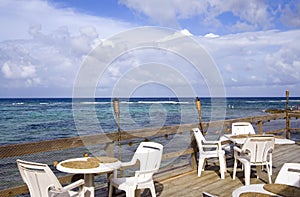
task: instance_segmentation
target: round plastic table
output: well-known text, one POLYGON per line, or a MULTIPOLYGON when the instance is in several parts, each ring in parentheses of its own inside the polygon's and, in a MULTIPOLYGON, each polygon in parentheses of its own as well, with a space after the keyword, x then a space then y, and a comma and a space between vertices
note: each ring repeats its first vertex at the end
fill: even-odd
POLYGON ((72 166, 73 165, 65 165, 67 164, 78 163, 82 162, 83 163, 88 162, 89 157, 85 157, 81 158, 76 158, 65 160, 57 164, 56 169, 62 172, 76 174, 84 174, 84 178, 85 182, 84 187, 83 185, 85 192, 85 196, 92 197, 94 197, 95 192, 94 185, 94 175, 98 173, 107 173, 115 170, 120 168, 121 164, 122 163, 118 160, 114 161, 116 162, 108 163, 100 163, 99 161, 99 165, 96 167, 95 165, 84 168, 81 167, 83 166, 76 167, 76 165, 72 166))

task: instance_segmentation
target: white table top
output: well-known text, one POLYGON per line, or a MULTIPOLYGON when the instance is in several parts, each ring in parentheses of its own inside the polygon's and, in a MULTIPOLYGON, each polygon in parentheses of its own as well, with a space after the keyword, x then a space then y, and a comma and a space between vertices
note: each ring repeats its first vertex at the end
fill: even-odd
MULTIPOLYGON (((233 138, 230 136, 234 136, 232 134, 229 134, 225 135, 221 137, 221 141, 229 140, 237 144, 244 144, 244 143, 246 139, 247 138, 233 138)), ((275 144, 295 144, 295 141, 283 138, 276 138, 275 136, 275 144)), ((267 133, 265 136, 269 136, 271 135, 267 135, 267 133)), ((265 135, 261 135, 263 136, 265 135)))
POLYGON ((232 197, 239 197, 242 193, 249 192, 254 192, 261 193, 265 194, 274 195, 273 193, 267 191, 263 188, 264 184, 250 184, 252 185, 248 185, 240 187, 236 189, 232 192, 232 197))
POLYGON ((85 157, 81 158, 76 158, 65 160, 57 164, 56 169, 57 167, 57 170, 68 173, 79 174, 91 174, 98 173, 109 172, 120 168, 121 164, 121 163, 119 160, 115 162, 111 163, 100 163, 100 165, 99 166, 95 168, 81 169, 71 168, 62 166, 63 163, 75 161, 88 161, 86 160, 90 157, 85 157))

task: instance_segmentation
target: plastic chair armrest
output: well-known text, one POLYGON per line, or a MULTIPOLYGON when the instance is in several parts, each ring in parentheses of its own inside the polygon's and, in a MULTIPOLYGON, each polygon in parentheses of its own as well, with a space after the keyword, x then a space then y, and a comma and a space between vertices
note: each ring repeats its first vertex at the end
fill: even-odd
POLYGON ((213 140, 209 141, 206 141, 206 143, 218 144, 222 142, 220 141, 213 140))
POLYGON ((221 141, 216 141, 210 140, 212 141, 206 141, 203 143, 208 144, 215 145, 216 147, 216 145, 221 148, 221 141))
POLYGON ((128 167, 133 166, 136 164, 136 160, 132 160, 128 162, 121 162, 121 165, 119 169, 117 169, 113 170, 113 176, 110 177, 113 178, 117 178, 118 176, 117 177, 118 173, 118 170, 121 170, 123 166, 124 167, 128 167))
POLYGON ((136 161, 131 161, 127 162, 123 162, 121 163, 121 167, 125 167, 132 166, 136 164, 136 161))
POLYGON ((77 181, 70 184, 66 186, 61 189, 61 192, 64 192, 69 191, 73 189, 84 185, 85 181, 82 179, 78 180, 77 181))
POLYGON ((242 151, 239 147, 235 146, 233 147, 235 152, 243 153, 242 152, 242 151))
POLYGON ((203 148, 218 148, 219 146, 215 144, 205 144, 204 143, 203 148))
POLYGON ((149 170, 139 171, 135 171, 136 176, 137 175, 141 175, 145 174, 154 173, 158 171, 160 169, 157 168, 155 169, 149 170))

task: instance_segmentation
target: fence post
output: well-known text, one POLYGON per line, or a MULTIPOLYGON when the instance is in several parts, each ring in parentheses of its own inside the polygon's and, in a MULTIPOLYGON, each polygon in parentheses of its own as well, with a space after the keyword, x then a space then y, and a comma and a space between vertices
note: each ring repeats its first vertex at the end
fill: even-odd
POLYGON ((105 150, 107 156, 112 157, 114 157, 114 142, 113 141, 105 144, 107 145, 104 147, 104 151, 105 150))
POLYGON ((289 139, 290 139, 290 119, 288 111, 289 111, 288 107, 289 97, 289 92, 290 91, 286 90, 286 138, 289 139))
MULTIPOLYGON (((118 134, 118 154, 120 162, 122 160, 122 156, 121 141, 122 140, 121 137, 120 119, 120 111, 119 100, 116 98, 114 98, 113 101, 113 107, 115 115, 116 120, 117 118, 118 134)), ((122 168, 120 168, 120 177, 122 177, 122 168)))
POLYGON ((258 121, 257 126, 259 135, 260 134, 264 133, 263 132, 263 121, 258 121))

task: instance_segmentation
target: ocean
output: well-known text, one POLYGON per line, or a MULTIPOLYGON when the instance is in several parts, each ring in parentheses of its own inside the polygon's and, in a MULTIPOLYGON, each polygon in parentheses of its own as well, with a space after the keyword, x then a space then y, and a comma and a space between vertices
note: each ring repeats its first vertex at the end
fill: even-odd
MULTIPOLYGON (((115 132, 118 129, 111 98, 81 99, 72 100, 71 98, 23 98, 13 99, 0 99, 0 146, 7 145, 71 137, 91 134, 115 132), (80 124, 84 124, 83 128, 80 124)), ((194 123, 198 123, 199 119, 195 104, 195 98, 119 98, 120 126, 122 131, 182 124, 194 123)), ((249 97, 251 98, 200 98, 201 104, 201 112, 204 123, 213 120, 220 120, 254 116, 266 115, 265 109, 285 109, 286 101, 284 97, 260 98, 249 97)), ((11 187, 17 186, 24 183, 23 182, 16 166, 16 160, 18 158, 30 161, 34 161, 48 164, 58 177, 63 174, 57 171, 53 165, 53 161, 80 156, 87 150, 83 148, 79 148, 61 151, 48 152, 40 154, 26 155, 19 157, 0 159, 0 190, 11 187)), ((264 128, 271 129, 282 128, 285 124, 285 120, 279 120, 264 124, 264 128)), ((289 108, 298 108, 300 103, 300 98, 293 97, 289 99, 289 108)), ((189 145, 183 140, 175 145, 181 148, 189 145)), ((300 120, 296 119, 291 124, 297 128, 300 128, 300 120)), ((107 181, 106 177, 101 177, 96 180, 100 183, 107 181)), ((300 140, 300 134, 292 135, 292 139, 300 140)), ((130 155, 139 143, 137 141, 131 148, 130 155)), ((97 147, 97 152, 105 148, 97 147)), ((128 155, 121 158, 132 158, 128 155)), ((168 151, 168 147, 164 147, 164 151, 168 151)), ((162 162, 162 166, 170 164, 162 162)), ((179 136, 183 139, 184 137, 189 138, 189 136, 179 136)), ((181 160, 186 161, 186 158, 180 158, 181 160)), ((176 161, 171 164, 175 165, 176 161)))
MULTIPOLYGON (((10 98, 8 99, 0 99, 0 145, 14 144, 77 136, 84 134, 77 130, 73 114, 83 114, 85 119, 89 119, 89 115, 97 120, 91 122, 85 134, 93 134, 101 132, 112 132, 117 131, 117 122, 115 118, 111 98, 81 99, 73 100, 70 98, 10 98), (75 108, 71 108, 74 103, 79 105, 75 108), (91 115, 93 109, 95 112, 96 116, 91 115)), ((121 130, 127 130, 140 129, 150 127, 156 127, 192 123, 198 123, 198 114, 195 105, 195 98, 119 98, 120 118, 120 122, 121 130)), ((266 115, 265 109, 285 109, 286 101, 284 97, 260 98, 256 98, 252 97, 248 98, 219 98, 215 99, 205 98, 200 98, 201 104, 201 111, 204 122, 212 120, 225 119, 229 119, 253 116, 266 115)), ((300 106, 300 98, 293 97, 289 99, 289 107, 294 108, 300 106)))

